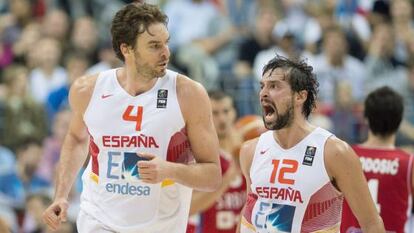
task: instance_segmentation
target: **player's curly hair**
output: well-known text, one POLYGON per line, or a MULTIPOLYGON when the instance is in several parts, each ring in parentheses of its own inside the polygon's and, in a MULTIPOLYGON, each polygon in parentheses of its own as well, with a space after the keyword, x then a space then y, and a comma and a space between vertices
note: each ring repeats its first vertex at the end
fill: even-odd
POLYGON ((303 105, 302 112, 306 119, 315 107, 316 106, 316 102, 319 84, 313 71, 313 67, 307 64, 304 60, 294 61, 279 55, 277 55, 265 65, 263 69, 262 76, 269 71, 272 72, 276 69, 279 68, 286 71, 286 76, 287 80, 291 87, 292 91, 299 92, 303 90, 307 91, 307 98, 303 105))
POLYGON ((148 32, 148 28, 151 24, 156 23, 162 23, 167 26, 168 22, 168 18, 157 6, 145 3, 139 3, 135 2, 127 5, 117 12, 114 17, 111 25, 112 45, 117 57, 124 62, 124 57, 120 49, 120 45, 124 43, 133 48, 135 48, 136 42, 138 36, 146 31, 148 32))

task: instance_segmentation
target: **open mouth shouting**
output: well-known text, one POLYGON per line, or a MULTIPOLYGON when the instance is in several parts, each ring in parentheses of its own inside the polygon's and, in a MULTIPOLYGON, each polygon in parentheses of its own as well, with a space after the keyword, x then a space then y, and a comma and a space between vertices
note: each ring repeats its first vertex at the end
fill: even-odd
POLYGON ((276 110, 275 106, 271 103, 266 102, 262 101, 262 110, 265 122, 271 122, 275 120, 276 116, 276 110))

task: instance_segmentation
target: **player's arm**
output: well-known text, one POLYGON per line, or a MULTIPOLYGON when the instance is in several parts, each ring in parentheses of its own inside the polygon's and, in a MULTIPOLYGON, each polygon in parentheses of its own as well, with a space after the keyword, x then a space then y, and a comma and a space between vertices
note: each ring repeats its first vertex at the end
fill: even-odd
MULTIPOLYGON (((239 157, 240 165, 241 169, 246 181, 246 188, 247 198, 250 193, 252 193, 251 188, 250 170, 255 150, 258 141, 258 137, 254 139, 250 140, 243 143, 241 148, 239 157)), ((245 205, 241 211, 240 222, 241 223, 237 224, 237 228, 236 232, 239 233, 240 231, 240 225, 243 220, 243 218, 244 214, 247 203, 246 201, 245 205)))
POLYGON ((212 112, 209 98, 204 88, 198 83, 193 81, 181 75, 177 77, 177 90, 180 106, 186 125, 187 132, 191 148, 197 164, 185 165, 174 163, 175 168, 172 174, 173 180, 200 191, 215 191, 220 185, 222 181, 219 157, 219 144, 217 135, 214 126, 212 118, 212 112))
POLYGON ((220 186, 216 191, 212 192, 204 192, 194 191, 192 197, 190 209, 190 215, 196 214, 204 211, 212 206, 225 192, 229 187, 230 184, 235 177, 240 173, 234 161, 232 161, 230 167, 224 172, 222 182, 220 186))
POLYGON ((356 154, 348 144, 337 138, 329 138, 325 146, 325 162, 327 171, 330 177, 344 195, 352 211, 356 217, 364 233, 385 233, 384 225, 371 197, 366 180, 363 174, 361 164, 356 154))
POLYGON ((205 90, 201 85, 186 77, 182 76, 177 76, 177 91, 178 99, 183 117, 184 118, 188 137, 193 154, 197 163, 193 164, 183 164, 166 161, 152 155, 142 154, 140 155, 148 157, 149 161, 139 161, 138 164, 142 181, 150 183, 158 183, 165 179, 170 179, 176 182, 199 191, 211 192, 218 189, 222 181, 219 157, 219 145, 212 119, 212 112, 209 99, 205 90))
POLYGON ((81 167, 87 158, 87 154, 85 148, 88 138, 86 127, 83 120, 83 114, 89 101, 84 101, 90 99, 93 89, 94 77, 85 76, 80 78, 75 81, 70 90, 69 96, 69 100, 72 111, 72 116, 67 134, 66 135, 62 146, 60 158, 58 165, 56 177, 55 192, 54 202, 46 209, 43 215, 43 220, 51 229, 55 230, 59 227, 61 222, 66 220, 66 211, 68 207, 68 196, 75 179, 81 167))

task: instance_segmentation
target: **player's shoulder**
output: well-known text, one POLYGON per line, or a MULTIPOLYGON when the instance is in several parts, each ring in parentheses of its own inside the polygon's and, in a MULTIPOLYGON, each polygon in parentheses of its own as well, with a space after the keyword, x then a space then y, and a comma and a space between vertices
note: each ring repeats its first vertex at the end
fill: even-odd
POLYGON ((178 73, 177 76, 177 91, 179 95, 184 96, 190 97, 195 95, 197 96, 206 94, 206 90, 205 89, 200 83, 195 81, 184 75, 178 73))
POLYGON ((334 176, 336 170, 343 170, 342 168, 356 165, 360 163, 358 157, 350 145, 344 141, 334 136, 327 139, 325 146, 324 155, 325 164, 327 171, 330 176, 334 176))
POLYGON ((85 75, 80 77, 75 80, 71 87, 71 91, 77 94, 82 95, 84 95, 93 92, 94 87, 99 74, 95 74, 91 75, 85 75))
POLYGON ((254 151, 256 147, 259 140, 259 137, 257 137, 246 141, 242 143, 241 150, 248 151, 252 150, 254 151))
POLYGON ((259 137, 253 139, 245 141, 241 146, 240 153, 240 160, 243 160, 247 162, 251 161, 253 158, 256 147, 259 140, 259 137))
POLYGON ((243 173, 247 180, 248 174, 249 174, 253 159, 255 150, 258 142, 259 138, 253 138, 255 139, 248 140, 243 143, 240 150, 239 160, 241 169, 243 173))
POLYGON ((209 106, 210 106, 209 98, 207 92, 203 86, 199 83, 183 75, 179 74, 177 76, 177 88, 176 88, 178 100, 182 111, 184 114, 184 116, 190 116, 188 115, 194 116, 198 113, 204 115, 211 111, 209 106))
POLYGON ((351 151, 353 151, 352 147, 347 143, 344 141, 334 136, 327 138, 327 140, 325 146, 325 153, 328 155, 334 155, 339 156, 344 155, 350 152, 351 151))
POLYGON ((77 78, 71 86, 70 91, 69 97, 70 103, 73 108, 80 108, 80 110, 85 110, 88 103, 92 96, 95 85, 96 82, 99 75, 100 74, 95 74, 91 75, 85 75, 78 78, 77 78))

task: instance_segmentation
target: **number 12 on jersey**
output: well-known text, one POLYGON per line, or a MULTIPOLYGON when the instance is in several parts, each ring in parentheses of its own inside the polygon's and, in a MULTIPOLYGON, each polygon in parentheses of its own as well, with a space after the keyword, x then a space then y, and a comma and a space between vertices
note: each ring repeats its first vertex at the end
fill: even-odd
POLYGON ((273 161, 272 159, 273 168, 270 179, 270 183, 275 183, 276 179, 276 175, 277 177, 277 181, 281 184, 288 184, 293 185, 296 181, 293 179, 286 178, 286 174, 295 174, 298 168, 298 162, 295 160, 287 159, 283 159, 282 162, 281 167, 279 170, 280 162, 282 160, 278 160, 274 159, 273 161))

